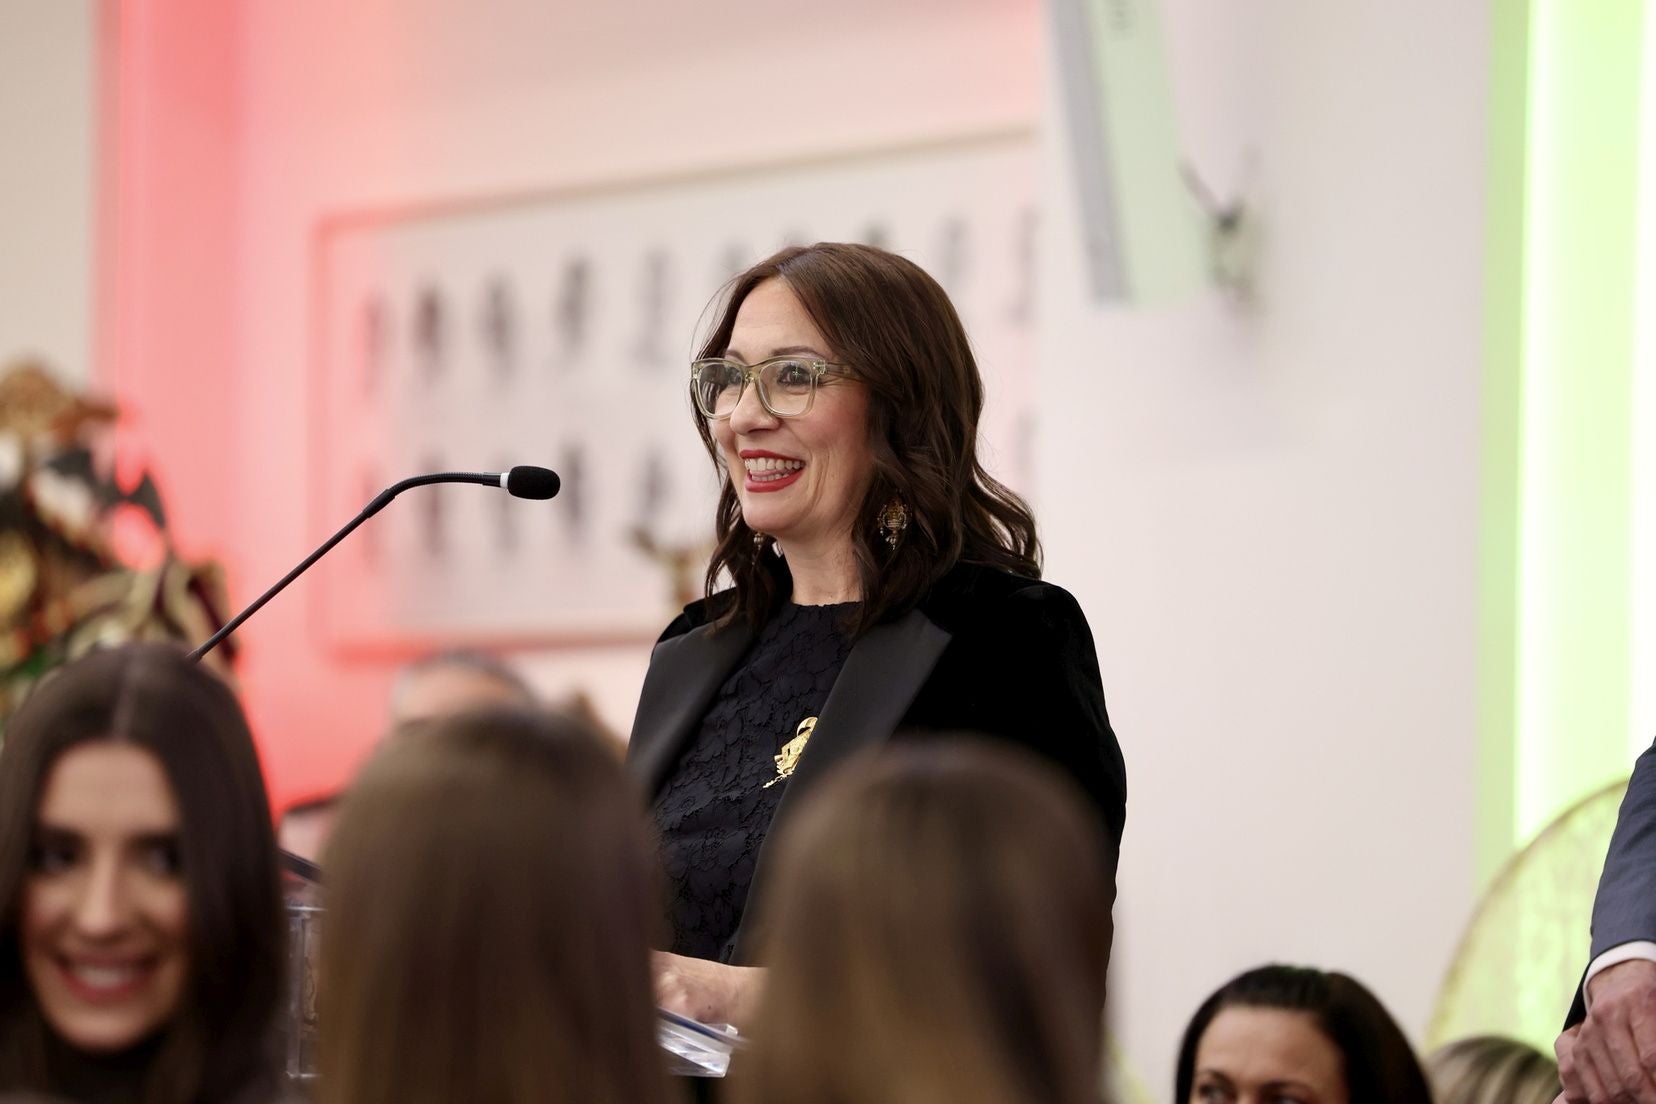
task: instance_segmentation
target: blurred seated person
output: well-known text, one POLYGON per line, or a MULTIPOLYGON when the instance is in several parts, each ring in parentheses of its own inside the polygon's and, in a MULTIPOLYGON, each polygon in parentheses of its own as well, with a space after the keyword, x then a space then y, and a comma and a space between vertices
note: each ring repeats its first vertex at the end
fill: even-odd
POLYGON ((298 800, 289 805, 281 816, 278 829, 278 845, 282 850, 314 862, 318 863, 337 814, 339 795, 331 792, 298 800))
POLYGON ((95 1104, 161 1101, 254 1104, 276 1099, 282 1087, 277 1035, 285 957, 285 935, 268 801, 252 739, 237 700, 219 679, 166 644, 135 644, 93 653, 46 677, 10 721, 0 753, 0 1093, 36 1093, 95 1104))
POLYGON ((1459 1040, 1439 1048, 1427 1058, 1425 1065, 1434 1089, 1437 1104, 1551 1104, 1561 1090, 1556 1061, 1525 1043, 1505 1037, 1486 1035, 1459 1040))
POLYGON ((464 710, 494 706, 532 708, 543 704, 590 725, 620 753, 624 751, 623 740, 608 728, 585 693, 577 690, 560 699, 545 701, 515 668, 496 656, 472 650, 454 649, 434 652, 405 666, 395 676, 389 706, 389 727, 393 731, 408 722, 445 717, 464 710))
POLYGON ((395 676, 389 704, 389 721, 392 731, 412 721, 445 717, 465 710, 488 706, 533 707, 539 701, 534 691, 516 670, 499 658, 478 651, 455 649, 434 652, 403 666, 395 676))
MULTIPOLYGON (((512 667, 494 656, 472 650, 447 650, 430 653, 400 668, 394 677, 388 708, 388 731, 394 733, 410 723, 444 717, 466 710, 492 706, 535 707, 538 699, 530 686, 512 667)), ((281 849, 314 862, 319 860, 337 815, 338 792, 325 792, 299 800, 283 810, 277 832, 281 849)))
POLYGON ((1302 1104, 1433 1104, 1428 1081, 1403 1032, 1373 994, 1347 975, 1308 968, 1270 965, 1245 972, 1217 990, 1199 1007, 1184 1035, 1176 1067, 1175 1104, 1259 1104, 1287 1099, 1302 1104))
POLYGON ((961 740, 935 745, 897 743, 840 768, 778 837, 778 882, 758 906, 767 974, 752 1028, 753 1050, 736 1058, 731 1088, 740 1104, 957 1104, 1097 1104, 1101 1079, 1106 973, 1112 937, 1113 855, 1082 789, 1053 765, 1005 744, 961 740))
POLYGON ((319 975, 319 1104, 659 1104, 669 1094, 665 1058, 656 1043, 648 948, 660 915, 642 806, 611 749, 576 719, 527 711, 476 711, 418 724, 375 754, 345 798, 324 858, 329 893, 319 975))

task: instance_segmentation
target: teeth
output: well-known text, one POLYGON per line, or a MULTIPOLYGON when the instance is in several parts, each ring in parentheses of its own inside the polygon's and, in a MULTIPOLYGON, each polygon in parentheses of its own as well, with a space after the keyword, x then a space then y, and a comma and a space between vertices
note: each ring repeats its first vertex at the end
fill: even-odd
POLYGON ((798 470, 804 466, 803 462, 798 460, 774 458, 770 457, 745 458, 743 462, 746 470, 749 474, 757 474, 769 472, 789 472, 798 470))
POLYGON ((71 965, 71 971, 78 982, 89 988, 98 989, 114 989, 128 984, 136 978, 139 972, 138 968, 133 966, 95 966, 84 964, 71 965))

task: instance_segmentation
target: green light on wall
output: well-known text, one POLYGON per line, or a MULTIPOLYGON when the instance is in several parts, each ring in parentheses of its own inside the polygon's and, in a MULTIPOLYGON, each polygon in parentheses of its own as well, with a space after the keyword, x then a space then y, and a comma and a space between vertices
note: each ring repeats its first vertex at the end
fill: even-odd
POLYGON ((1518 374, 1514 842, 1525 841, 1574 800, 1628 771, 1635 709, 1633 673, 1635 601, 1634 537, 1649 510, 1635 502, 1635 402, 1645 393, 1635 369, 1640 137, 1640 76, 1646 17, 1640 0, 1533 0, 1529 7, 1523 202, 1522 288, 1517 300, 1521 367, 1518 374))

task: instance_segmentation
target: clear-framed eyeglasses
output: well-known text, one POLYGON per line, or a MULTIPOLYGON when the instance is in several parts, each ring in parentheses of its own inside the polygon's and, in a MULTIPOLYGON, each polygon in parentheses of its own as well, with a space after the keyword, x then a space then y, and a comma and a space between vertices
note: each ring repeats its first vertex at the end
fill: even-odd
POLYGON ((694 361, 691 366, 691 388, 697 408, 704 417, 714 421, 728 419, 736 409, 750 380, 755 384, 762 407, 777 418, 797 417, 810 411, 820 381, 829 374, 851 377, 851 370, 842 364, 795 356, 778 356, 749 365, 726 358, 713 358, 694 361))

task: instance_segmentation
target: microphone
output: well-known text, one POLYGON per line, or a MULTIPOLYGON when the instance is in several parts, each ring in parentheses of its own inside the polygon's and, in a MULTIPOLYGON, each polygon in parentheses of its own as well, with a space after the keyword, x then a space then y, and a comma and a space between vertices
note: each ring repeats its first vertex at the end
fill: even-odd
POLYGON ((377 513, 402 492, 414 487, 446 483, 461 483, 500 487, 515 497, 534 500, 549 500, 559 492, 561 481, 556 472, 543 467, 519 465, 504 473, 478 472, 448 472, 419 475, 404 479, 380 492, 359 514, 334 534, 278 582, 261 595, 188 655, 188 660, 197 662, 359 526, 377 513))

